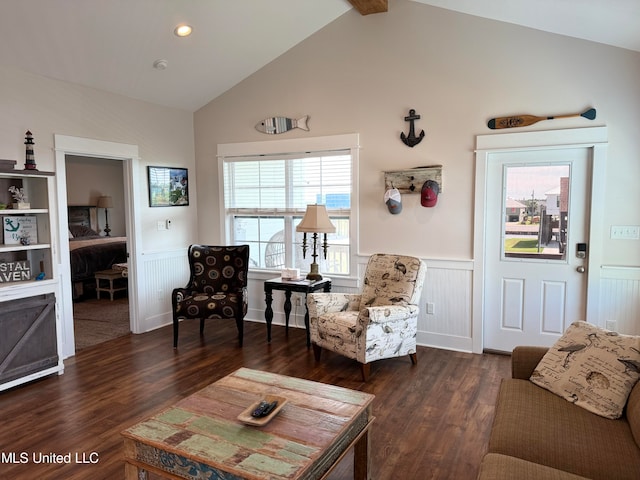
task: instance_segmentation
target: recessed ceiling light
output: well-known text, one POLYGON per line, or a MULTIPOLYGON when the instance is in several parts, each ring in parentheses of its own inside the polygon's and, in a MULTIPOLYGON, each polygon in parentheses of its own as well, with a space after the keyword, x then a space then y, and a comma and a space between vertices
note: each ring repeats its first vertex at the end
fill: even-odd
POLYGON ((188 25, 184 24, 177 26, 174 31, 174 34, 180 37, 184 37, 189 36, 192 32, 192 27, 188 25))

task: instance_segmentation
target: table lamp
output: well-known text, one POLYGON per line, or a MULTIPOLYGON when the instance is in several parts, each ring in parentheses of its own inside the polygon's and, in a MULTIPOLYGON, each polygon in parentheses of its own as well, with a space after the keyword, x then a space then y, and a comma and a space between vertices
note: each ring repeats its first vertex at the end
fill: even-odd
POLYGON ((307 247, 307 233, 313 233, 313 254, 312 252, 313 261, 310 266, 310 271, 306 277, 309 281, 319 281, 323 277, 319 274, 318 265, 316 261, 318 255, 317 250, 317 245, 318 233, 324 233, 324 237, 322 246, 325 260, 328 246, 327 241, 327 233, 335 233, 336 229, 330 220, 325 205, 313 204, 315 205, 308 205, 304 217, 300 223, 296 228, 296 232, 304 232, 302 247, 303 251, 303 258, 305 258, 307 247))
POLYGON ((105 236, 109 237, 111 229, 109 228, 108 221, 108 208, 113 208, 113 201, 111 196, 102 196, 98 198, 97 207, 105 209, 105 226, 104 230, 105 232, 105 236))

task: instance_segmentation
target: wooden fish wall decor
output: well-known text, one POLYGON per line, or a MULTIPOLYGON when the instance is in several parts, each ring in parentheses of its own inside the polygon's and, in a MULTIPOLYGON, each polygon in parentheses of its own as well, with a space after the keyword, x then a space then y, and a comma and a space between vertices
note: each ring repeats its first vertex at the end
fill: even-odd
POLYGON ((308 120, 308 114, 299 119, 293 119, 285 117, 273 117, 265 119, 256 124, 255 127, 258 131, 268 134, 281 134, 296 128, 299 128, 306 131, 310 131, 307 124, 308 120))

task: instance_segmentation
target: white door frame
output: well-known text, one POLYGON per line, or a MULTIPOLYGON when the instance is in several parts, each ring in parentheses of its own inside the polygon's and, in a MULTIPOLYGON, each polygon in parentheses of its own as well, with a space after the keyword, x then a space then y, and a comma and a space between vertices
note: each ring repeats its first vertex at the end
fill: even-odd
MULTIPOLYGON (((66 171, 66 155, 72 155, 110 159, 123 161, 125 219, 127 235, 129 302, 130 325, 133 333, 140 333, 139 323, 140 313, 138 300, 140 297, 137 267, 139 263, 140 242, 138 234, 141 230, 139 217, 136 206, 140 201, 141 195, 139 191, 138 166, 139 159, 138 146, 55 134, 54 139, 56 174, 57 216, 59 225, 68 225, 66 171)), ((59 274, 58 313, 62 330, 62 357, 67 358, 75 354, 75 341, 73 321, 73 288, 71 280, 69 241, 66 228, 58 228, 59 261, 58 270, 59 274)))
POLYGON ((477 136, 475 156, 476 165, 475 188, 473 301, 472 322, 472 347, 474 353, 482 353, 484 346, 484 323, 485 319, 484 290, 486 244, 485 235, 487 191, 486 187, 488 166, 493 153, 516 152, 565 148, 591 148, 592 174, 590 188, 589 251, 587 258, 586 321, 603 327, 599 314, 600 298, 600 269, 602 262, 604 207, 605 203, 604 186, 608 141, 607 127, 591 127, 585 128, 545 131, 517 132, 477 136))

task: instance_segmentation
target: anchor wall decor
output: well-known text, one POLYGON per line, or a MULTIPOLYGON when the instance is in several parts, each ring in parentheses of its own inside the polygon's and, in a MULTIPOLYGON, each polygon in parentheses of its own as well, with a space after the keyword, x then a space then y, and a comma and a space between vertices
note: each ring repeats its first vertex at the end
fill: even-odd
POLYGON ((414 121, 420 119, 420 115, 416 115, 415 109, 409 109, 409 116, 404 117, 404 120, 410 122, 410 127, 409 134, 405 136, 404 132, 401 132, 400 136, 401 140, 408 146, 413 147, 421 142, 420 141, 424 138, 425 134, 424 130, 421 130, 419 137, 415 137, 415 130, 414 121))

